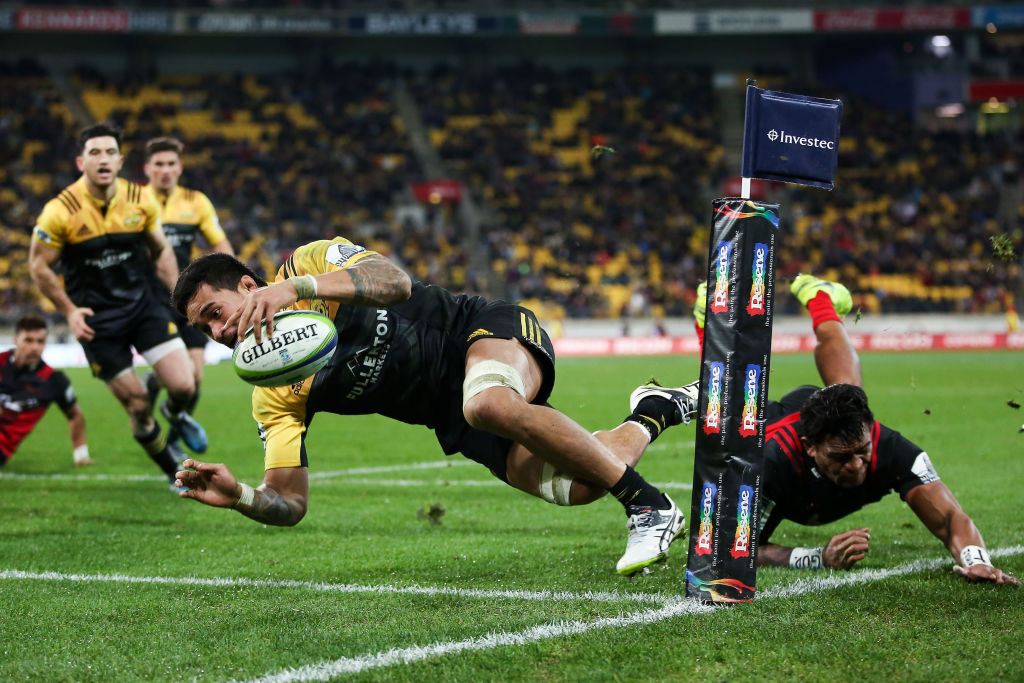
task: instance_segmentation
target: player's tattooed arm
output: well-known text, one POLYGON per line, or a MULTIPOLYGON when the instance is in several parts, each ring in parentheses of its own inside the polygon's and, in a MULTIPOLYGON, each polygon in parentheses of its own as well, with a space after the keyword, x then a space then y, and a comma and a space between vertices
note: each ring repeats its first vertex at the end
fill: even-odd
POLYGON ((241 502, 235 506, 243 515, 260 522, 280 526, 291 526, 297 524, 305 515, 308 502, 308 479, 306 467, 285 467, 266 470, 263 484, 254 490, 252 502, 247 505, 241 502))
POLYGON ((352 265, 315 276, 316 294, 299 298, 317 298, 364 306, 388 306, 406 301, 411 296, 412 282, 408 274, 387 258, 375 254, 361 259, 352 265))
POLYGON ((757 558, 759 566, 774 566, 787 567, 789 564, 790 556, 793 549, 790 547, 778 545, 771 543, 763 543, 758 546, 758 556, 757 558))
POLYGON ((385 258, 371 257, 362 260, 343 271, 350 277, 354 290, 350 296, 350 303, 361 305, 386 305, 399 303, 408 299, 411 293, 411 280, 407 273, 385 258))
POLYGON ((254 490, 253 502, 245 509, 240 505, 236 508, 244 515, 254 520, 267 524, 279 526, 292 526, 298 523, 304 516, 306 509, 304 501, 299 501, 290 496, 286 497, 271 488, 261 487, 254 490))

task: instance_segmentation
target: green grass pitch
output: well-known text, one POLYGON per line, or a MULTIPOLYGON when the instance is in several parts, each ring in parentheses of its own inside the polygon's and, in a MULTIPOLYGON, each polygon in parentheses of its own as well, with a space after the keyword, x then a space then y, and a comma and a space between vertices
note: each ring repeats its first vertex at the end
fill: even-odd
MULTIPOLYGON (((846 527, 870 526, 873 552, 854 572, 759 571, 757 602, 711 610, 680 599, 684 592, 685 540, 664 566, 630 583, 613 572, 626 540, 622 508, 608 499, 583 508, 557 508, 500 485, 482 468, 458 456, 444 459, 430 431, 378 418, 318 416, 308 438, 312 499, 308 517, 295 528, 264 527, 237 514, 177 499, 128 434, 127 418, 103 386, 82 371, 70 372, 87 419, 94 468, 74 470, 64 418, 53 408, 0 475, 0 679, 57 681, 168 680, 539 680, 543 681, 950 680, 1022 680, 1020 627, 1024 622, 1024 590, 964 583, 950 572, 952 559, 895 494, 837 524, 819 528, 780 526, 779 539, 792 545, 819 545, 846 527), (435 502, 447 509, 439 525, 416 514, 435 502)), ((1024 576, 1024 413, 1008 403, 1024 404, 1024 355, 1015 352, 863 354, 865 384, 877 417, 927 449, 939 473, 980 528, 1001 569, 1024 576)), ((589 429, 613 427, 626 415, 628 393, 651 375, 674 384, 692 379, 698 360, 688 357, 560 360, 554 403, 589 429)), ((209 460, 222 461, 253 486, 262 479, 262 452, 249 411, 248 389, 225 364, 209 368, 197 416, 211 434, 209 460)), ((641 472, 689 509, 694 427, 669 429, 640 462, 641 472)), ((809 355, 774 356, 769 396, 817 379, 809 355)))

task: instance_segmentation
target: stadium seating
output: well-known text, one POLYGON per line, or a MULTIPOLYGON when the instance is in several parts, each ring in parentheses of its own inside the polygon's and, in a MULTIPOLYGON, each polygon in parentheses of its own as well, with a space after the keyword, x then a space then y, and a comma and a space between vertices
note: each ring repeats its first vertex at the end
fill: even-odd
MULTIPOLYGON (((556 68, 527 63, 465 71, 442 65, 412 74, 386 64, 323 64, 302 72, 275 75, 109 74, 83 66, 70 82, 93 119, 111 119, 126 129, 126 177, 142 180, 142 143, 155 135, 174 134, 186 141, 186 182, 211 196, 230 238, 250 266, 267 275, 298 243, 341 234, 395 258, 416 277, 460 291, 486 293, 529 303, 547 319, 585 316, 688 315, 705 268, 710 199, 721 194, 728 175, 710 72, 696 68, 556 68), (408 187, 426 177, 395 105, 394 85, 403 78, 447 174, 461 181, 480 208, 482 241, 470 244, 450 205, 416 204, 408 187), (491 272, 474 271, 472 254, 481 253, 491 272)), ((999 311, 1019 276, 1019 265, 996 259, 992 240, 1005 234, 1017 254, 1021 253, 1020 177, 1014 161, 1022 152, 1018 137, 923 131, 905 116, 861 99, 846 96, 837 187, 832 193, 788 187, 771 189, 769 198, 782 201, 784 231, 778 269, 782 279, 807 270, 848 283, 859 307, 868 312, 999 311)), ((24 271, 29 231, 45 200, 74 179, 74 137, 79 125, 43 68, 26 62, 0 66, 0 117, 10 122, 0 139, 0 263, 7 278, 0 316, 9 319, 40 302, 24 271)), ((779 88, 834 97, 823 89, 781 82, 779 88)), ((797 312, 795 304, 784 297, 779 312, 797 312)))

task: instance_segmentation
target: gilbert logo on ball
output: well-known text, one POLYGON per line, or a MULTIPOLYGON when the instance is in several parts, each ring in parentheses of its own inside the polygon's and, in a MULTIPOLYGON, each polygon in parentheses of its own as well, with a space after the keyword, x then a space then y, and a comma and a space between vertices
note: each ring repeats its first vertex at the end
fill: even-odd
POLYGON ((332 321, 324 315, 312 311, 295 310, 279 312, 274 317, 274 335, 268 338, 264 324, 261 344, 256 342, 253 329, 249 329, 234 350, 231 357, 237 375, 250 384, 267 387, 286 386, 299 382, 313 375, 327 364, 335 351, 337 343, 337 331, 332 321))

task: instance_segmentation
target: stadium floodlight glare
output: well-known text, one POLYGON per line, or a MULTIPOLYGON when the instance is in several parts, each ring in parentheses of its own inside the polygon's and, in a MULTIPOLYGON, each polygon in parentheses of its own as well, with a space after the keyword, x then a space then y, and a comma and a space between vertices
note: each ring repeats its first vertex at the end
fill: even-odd
POLYGON ((935 111, 936 116, 940 118, 955 118, 961 116, 965 110, 963 103, 949 103, 937 107, 935 111))
POLYGON ((951 39, 946 35, 939 34, 931 37, 929 43, 930 51, 937 57, 942 58, 951 55, 953 51, 951 39))

